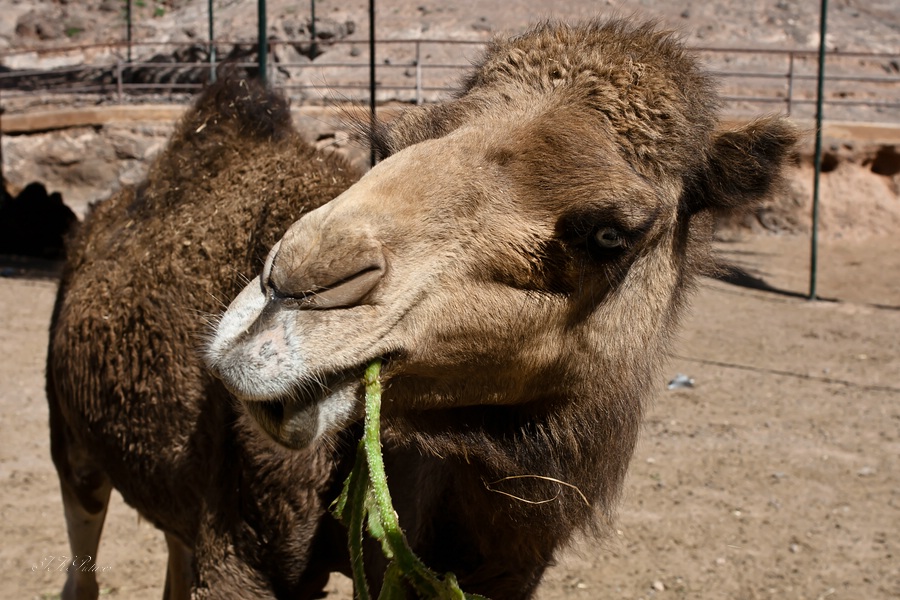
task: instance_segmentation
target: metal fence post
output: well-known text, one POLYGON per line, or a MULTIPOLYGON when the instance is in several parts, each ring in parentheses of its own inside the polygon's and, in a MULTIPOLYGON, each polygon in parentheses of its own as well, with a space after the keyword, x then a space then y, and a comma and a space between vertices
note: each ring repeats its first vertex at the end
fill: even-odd
POLYGON ((132 0, 127 0, 126 5, 127 34, 127 59, 129 63, 132 61, 132 0))
POLYGON ((121 104, 123 101, 123 83, 122 64, 121 60, 117 60, 116 65, 116 82, 118 101, 121 104))
MULTIPOLYGON (((375 21, 375 0, 369 0, 369 57, 370 61, 369 70, 370 114, 371 133, 370 137, 373 141, 376 122, 376 49, 375 36, 376 32, 375 21)), ((377 158, 374 143, 370 142, 370 163, 373 168, 377 161, 377 158)))
POLYGON ((267 82, 267 31, 266 8, 266 0, 258 0, 258 63, 259 77, 265 85, 267 82))
POLYGON ((214 13, 213 0, 208 0, 208 25, 209 51, 210 73, 210 82, 213 83, 216 81, 216 49, 214 41, 214 13))
POLYGON ((787 93, 787 114, 789 117, 792 113, 792 97, 794 81, 794 52, 790 50, 789 55, 788 86, 787 93))
POLYGON ((311 0, 310 30, 311 43, 310 60, 314 60, 317 56, 316 27, 315 4, 315 0, 311 0))
POLYGON ((415 93, 416 105, 420 105, 424 103, 424 100, 422 90, 422 79, 421 50, 421 41, 417 39, 415 43, 416 81, 416 89, 415 93))
POLYGON ((825 64, 827 0, 821 0, 819 59, 818 70, 816 124, 815 159, 813 198, 812 207, 812 227, 810 261, 810 275, 809 300, 815 300, 817 296, 816 292, 818 253, 819 190, 820 186, 822 147, 823 100, 824 92, 825 64))

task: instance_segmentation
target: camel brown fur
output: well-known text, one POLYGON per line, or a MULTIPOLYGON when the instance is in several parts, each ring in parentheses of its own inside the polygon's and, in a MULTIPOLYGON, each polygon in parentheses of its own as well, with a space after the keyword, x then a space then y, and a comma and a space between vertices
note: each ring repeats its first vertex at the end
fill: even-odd
MULTIPOLYGON (((464 590, 504 599, 531 597, 554 553, 580 529, 610 522, 637 436, 644 404, 658 386, 658 375, 693 281, 713 264, 709 252, 713 216, 739 210, 769 194, 797 140, 795 129, 780 117, 765 118, 734 130, 720 131, 714 84, 675 36, 648 25, 612 20, 573 26, 547 22, 518 37, 494 42, 456 97, 442 104, 414 108, 371 133, 384 160, 341 196, 297 221, 269 254, 265 268, 230 304, 207 351, 209 363, 272 439, 305 453, 361 418, 360 381, 364 367, 375 358, 384 358, 384 452, 395 505, 412 548, 437 572, 455 572, 464 590)), ((376 588, 385 560, 370 551, 367 568, 376 588)))
POLYGON ((52 455, 59 473, 72 554, 85 564, 69 573, 62 598, 97 598, 98 586, 93 569, 111 488, 115 488, 145 518, 165 532, 170 552, 166 588, 167 598, 315 597, 345 550, 316 541, 328 538, 329 519, 323 516, 341 481, 335 478, 340 445, 312 447, 291 457, 259 438, 230 395, 206 370, 200 357, 210 317, 247 282, 245 274, 258 272, 268 249, 295 219, 344 191, 357 177, 342 160, 317 154, 293 128, 287 103, 254 82, 223 81, 208 89, 184 118, 142 185, 125 189, 95 206, 71 244, 51 324, 47 368, 52 455))

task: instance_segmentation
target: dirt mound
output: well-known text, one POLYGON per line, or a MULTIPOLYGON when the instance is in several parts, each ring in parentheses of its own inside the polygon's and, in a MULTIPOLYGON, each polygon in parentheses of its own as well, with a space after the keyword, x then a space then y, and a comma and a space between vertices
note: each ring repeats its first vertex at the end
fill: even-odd
MULTIPOLYGON (((822 157, 819 194, 819 234, 828 239, 850 238, 854 239, 900 233, 900 156, 897 144, 882 144, 841 140, 826 144, 822 157)), ((743 232, 789 234, 807 234, 811 232, 814 179, 814 154, 811 148, 805 148, 796 158, 796 166, 790 171, 785 188, 743 218, 721 223, 720 228, 726 238, 730 232, 743 232)))

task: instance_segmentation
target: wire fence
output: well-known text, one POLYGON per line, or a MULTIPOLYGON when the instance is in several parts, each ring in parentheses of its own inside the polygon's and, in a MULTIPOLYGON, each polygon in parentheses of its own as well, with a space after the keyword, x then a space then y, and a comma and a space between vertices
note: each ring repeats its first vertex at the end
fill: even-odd
MULTIPOLYGON (((257 42, 217 40, 212 44, 141 43, 96 44, 48 50, 17 50, 0 54, 0 88, 7 103, 22 98, 60 94, 95 96, 105 101, 128 103, 147 101, 150 94, 154 101, 183 103, 221 69, 241 70, 254 76, 259 70, 257 42), (43 63, 56 62, 60 66, 44 69, 15 68, 20 64, 35 62, 39 52, 43 63), (142 57, 129 61, 126 57, 136 54, 142 57)), ((765 112, 780 112, 800 118, 812 118, 815 112, 817 53, 809 49, 694 48, 709 71, 719 80, 726 113, 736 116, 765 112)), ((306 40, 269 41, 266 79, 296 101, 309 104, 368 101, 370 93, 368 41, 335 41, 328 44, 306 40)), ((376 101, 415 103, 435 102, 449 94, 484 49, 484 42, 441 39, 377 40, 376 101)), ((828 118, 842 120, 900 122, 900 53, 831 52, 827 53, 824 110, 828 118)))

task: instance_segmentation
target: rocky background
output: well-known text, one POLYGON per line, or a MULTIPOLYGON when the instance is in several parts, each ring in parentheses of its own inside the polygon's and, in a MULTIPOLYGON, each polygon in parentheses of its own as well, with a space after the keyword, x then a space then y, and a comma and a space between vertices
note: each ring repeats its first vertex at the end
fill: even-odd
MULTIPOLYGON (((53 111, 65 118, 73 111, 95 110, 108 117, 114 106, 186 105, 191 94, 151 89, 118 98, 114 88, 115 64, 125 59, 125 47, 108 45, 126 40, 126 0, 0 0, 0 99, 3 109, 3 181, 13 197, 35 181, 58 194, 81 217, 90 203, 107 197, 120 187, 138 182, 152 159, 164 145, 180 108, 161 113, 145 110, 129 113, 128 118, 36 125, 33 116, 53 111), (46 93, 47 86, 69 82, 106 90, 88 94, 46 93)), ((800 0, 722 0, 716 1, 598 0, 488 2, 471 0, 380 0, 377 5, 376 36, 379 40, 433 39, 484 42, 494 35, 516 32, 543 18, 584 19, 601 14, 633 15, 657 20, 681 32, 688 44, 697 47, 817 50, 820 3, 800 0)), ((311 2, 268 0, 271 81, 277 86, 288 86, 300 127, 310 142, 345 154, 364 167, 369 152, 353 144, 340 122, 340 112, 321 108, 344 104, 343 99, 366 96, 367 91, 332 87, 347 78, 348 71, 329 68, 325 64, 359 64, 350 82, 365 86, 368 74, 368 3, 364 0, 316 0, 314 22, 311 2)), ((900 222, 897 144, 900 134, 892 128, 900 121, 900 109, 866 108, 843 109, 827 108, 826 118, 880 123, 875 134, 831 136, 826 142, 823 227, 827 235, 854 235, 892 231, 900 222), (865 190, 851 205, 846 202, 847 192, 865 190)), ((123 76, 130 83, 179 85, 200 83, 208 77, 208 3, 203 0, 132 0, 133 59, 153 65, 124 66, 123 76)), ((895 0, 832 0, 829 4, 827 47, 844 52, 887 52, 895 55, 832 61, 831 73, 900 77, 900 8, 895 0)), ((812 172, 812 137, 803 150, 791 188, 740 225, 761 231, 798 232, 807 231, 812 172)), ((254 73, 257 3, 251 0, 213 0, 218 58, 248 63, 244 70, 254 73)), ((384 43, 378 46, 379 104, 408 99, 389 87, 413 85, 416 58, 410 45, 384 43)), ((783 58, 764 55, 703 55, 712 70, 749 70, 784 69, 783 58)), ((424 46, 423 62, 466 65, 478 53, 478 46, 424 46)), ((891 86, 868 89, 861 84, 829 91, 832 98, 900 99, 899 79, 891 86)), ((771 93, 758 78, 722 78, 723 94, 771 93)), ((785 106, 728 104, 729 117, 744 118, 785 106)), ((813 105, 797 105, 792 114, 811 132, 813 105)), ((797 82, 796 97, 813 98, 814 80, 797 82)), ((440 74, 442 85, 450 85, 461 71, 452 69, 440 74)), ((797 62, 798 71, 815 74, 815 60, 797 62)), ((436 99, 446 92, 431 91, 426 99, 436 99)))
MULTIPOLYGON (((689 42, 698 45, 794 48, 814 48, 818 45, 819 2, 796 0, 673 0, 571 0, 564 3, 544 0, 508 0, 500 3, 471 0, 379 0, 376 4, 377 36, 382 39, 433 38, 482 39, 493 33, 518 30, 541 18, 581 19, 611 12, 649 16, 684 31, 689 42)), ((0 50, 58 47, 64 45, 117 42, 125 39, 125 0, 4 0, 0 21, 0 50)), ((900 14, 895 0, 830 0, 828 48, 846 51, 897 52, 900 32, 900 14)), ((132 0, 134 41, 162 43, 204 41, 207 35, 207 2, 200 0, 132 0)), ((320 0, 316 1, 317 31, 322 42, 344 37, 361 42, 368 38, 368 2, 364 0, 320 0)), ((231 40, 255 41, 256 35, 255 2, 249 0, 214 0, 216 37, 231 40)), ((269 36, 279 39, 308 39, 311 3, 287 0, 268 0, 269 36)))

